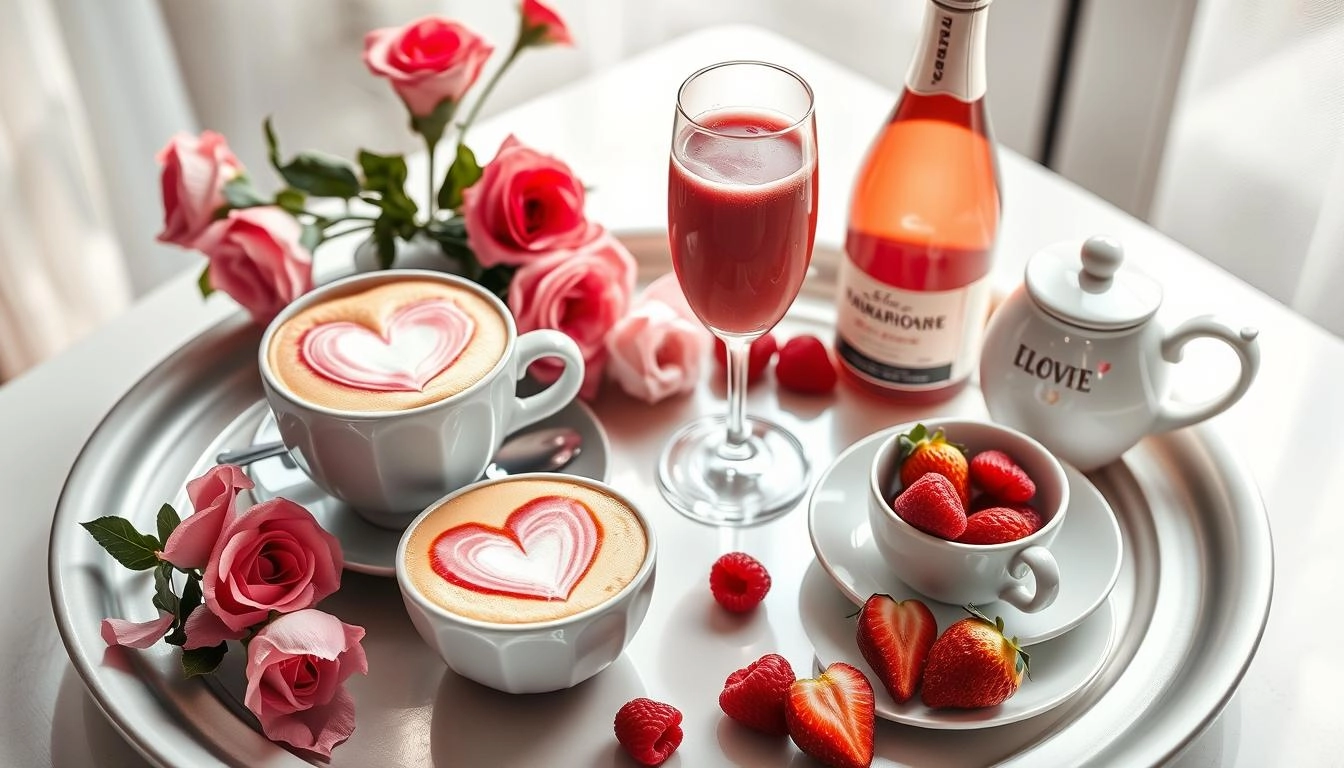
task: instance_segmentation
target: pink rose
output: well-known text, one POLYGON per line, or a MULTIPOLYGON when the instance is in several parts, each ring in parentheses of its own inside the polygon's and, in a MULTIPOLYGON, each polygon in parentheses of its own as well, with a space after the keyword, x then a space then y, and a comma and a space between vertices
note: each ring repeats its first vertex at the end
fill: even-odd
POLYGON ((608 372, 628 394, 652 404, 675 394, 693 391, 699 380, 702 362, 708 357, 712 337, 692 311, 684 296, 674 273, 667 273, 654 281, 642 292, 630 313, 620 320, 607 336, 608 372))
POLYGON ((312 288, 312 256, 300 242, 302 228, 298 221, 280 208, 267 206, 231 210, 227 218, 211 225, 195 244, 209 259, 208 278, 211 286, 226 293, 250 313, 256 322, 265 324, 291 301, 312 288))
POLYGON ((216 210, 226 203, 222 190, 226 183, 242 174, 245 170, 220 134, 207 130, 198 137, 183 133, 175 134, 158 154, 156 160, 162 166, 161 191, 164 210, 164 230, 156 237, 160 241, 190 248, 212 221, 216 210))
MULTIPOLYGON (((336 538, 322 528, 307 509, 287 499, 277 498, 256 505, 239 515, 225 527, 205 569, 202 583, 203 605, 223 626, 237 633, 264 621, 272 610, 286 613, 309 608, 339 588, 344 555, 336 538)), ((204 637, 192 637, 191 619, 201 612, 198 608, 189 619, 187 633, 194 646, 202 644, 204 637)))
POLYGON ((225 464, 213 467, 204 475, 187 482, 187 493, 195 512, 187 517, 169 534, 161 558, 180 568, 201 568, 206 565, 225 525, 233 518, 235 501, 240 491, 253 488, 254 484, 238 466, 225 464))
POLYGON ((494 159, 486 165, 479 180, 463 192, 463 217, 469 244, 481 265, 488 268, 499 264, 522 265, 545 257, 557 249, 578 247, 596 237, 596 225, 589 223, 584 214, 585 195, 583 186, 564 162, 526 146, 511 134, 503 143, 494 159))
POLYGON ((160 610, 158 618, 144 622, 133 622, 121 619, 107 618, 102 621, 100 633, 104 641, 110 646, 116 645, 141 649, 148 648, 164 636, 171 627, 175 617, 170 613, 160 610))
POLYGON ((537 0, 524 0, 521 10, 522 22, 525 33, 536 34, 538 44, 550 43, 564 45, 573 45, 573 39, 566 25, 557 13, 537 0))
POLYGON ((308 609, 281 616, 261 629, 248 643, 247 652, 245 705, 258 719, 267 738, 293 745, 329 758, 333 749, 350 737, 355 727, 354 699, 342 684, 355 673, 367 674, 368 668, 365 652, 360 643, 365 634, 364 628, 343 623, 335 617, 318 610, 308 609))
MULTIPOLYGON (((582 398, 590 399, 597 394, 606 360, 606 336, 628 309, 635 282, 636 264, 629 252, 615 237, 599 230, 598 238, 577 249, 558 250, 523 265, 517 270, 509 287, 508 304, 516 320, 520 333, 545 328, 558 330, 570 336, 582 351, 586 366, 582 398)), ((531 373, 541 381, 552 381, 559 375, 562 363, 543 359, 532 366, 531 373)))
POLYGON ((484 65, 493 51, 493 47, 481 37, 460 24, 442 17, 429 16, 399 28, 384 28, 371 31, 365 35, 364 63, 372 74, 388 79, 411 113, 418 117, 427 117, 445 100, 459 102, 477 79, 484 65))

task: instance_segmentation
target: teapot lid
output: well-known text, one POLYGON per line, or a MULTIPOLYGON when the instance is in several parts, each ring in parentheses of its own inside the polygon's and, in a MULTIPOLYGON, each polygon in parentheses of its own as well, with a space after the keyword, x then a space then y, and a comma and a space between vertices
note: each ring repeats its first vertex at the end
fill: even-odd
POLYGON ((1044 310, 1064 322, 1095 330, 1117 330, 1141 325, 1155 314, 1162 300, 1162 288, 1155 280, 1133 268, 1122 270, 1123 248, 1119 241, 1109 236, 1092 236, 1080 247, 1073 241, 1049 245, 1029 258, 1025 274, 1025 283, 1028 294, 1044 310))

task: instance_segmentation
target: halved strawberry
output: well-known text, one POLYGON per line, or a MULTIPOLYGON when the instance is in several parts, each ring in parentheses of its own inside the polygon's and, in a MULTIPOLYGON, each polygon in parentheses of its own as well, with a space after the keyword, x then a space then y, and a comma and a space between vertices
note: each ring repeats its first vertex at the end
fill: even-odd
POLYGON ((992 621, 969 604, 965 609, 972 615, 954 623, 938 637, 930 651, 922 682, 921 698, 931 708, 979 708, 997 706, 1015 694, 1028 670, 1028 655, 1014 638, 1007 638, 1001 617, 992 621))
POLYGON ((937 621, 925 603, 915 598, 898 601, 885 594, 874 594, 868 598, 859 613, 856 640, 861 653, 887 691, 896 702, 902 703, 912 698, 921 678, 929 650, 937 636, 937 621))
POLYGON ((797 680, 792 684, 786 706, 786 718, 791 739, 804 752, 829 766, 837 768, 866 768, 873 760, 875 715, 873 690, 868 680, 857 668, 842 662, 830 664, 817 678, 797 680))
POLYGON ((951 481, 941 474, 930 472, 917 479, 902 491, 892 502, 892 508, 900 517, 912 526, 929 534, 950 540, 959 538, 967 527, 965 510, 951 481))
MULTIPOLYGON (((775 356, 778 348, 777 340, 772 334, 766 333, 751 343, 749 351, 747 382, 749 386, 760 379, 775 356)), ((726 381, 727 352, 725 342, 715 336, 714 354, 726 381)))

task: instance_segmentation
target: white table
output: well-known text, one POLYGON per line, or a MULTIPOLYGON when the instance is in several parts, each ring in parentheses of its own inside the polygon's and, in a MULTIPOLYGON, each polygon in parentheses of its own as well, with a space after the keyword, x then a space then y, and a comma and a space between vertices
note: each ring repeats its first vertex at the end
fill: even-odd
MULTIPOLYGON (((1223 313, 1261 328, 1264 350, 1261 376, 1244 400, 1213 423, 1249 462, 1269 508, 1275 537, 1276 585, 1271 617, 1260 651, 1224 715, 1178 760, 1181 766, 1339 765, 1344 743, 1338 723, 1340 689, 1344 691, 1344 655, 1338 652, 1338 634, 1344 627, 1333 601, 1344 523, 1339 507, 1344 495, 1344 399, 1337 394, 1344 377, 1344 344, 1146 226, 1036 165, 1006 151, 1002 156, 1006 209, 995 282, 1004 289, 1018 281, 1026 256, 1044 244, 1105 231, 1121 237, 1133 259, 1170 288, 1163 314, 1223 313)), ((0 538, 0 577, 12 594, 0 604, 0 766, 143 765, 139 758, 108 725, 73 670, 56 633, 46 589, 45 558, 51 516, 69 468, 100 418, 142 374, 176 347, 237 309, 224 297, 201 301, 193 283, 200 264, 184 253, 184 273, 91 337, 0 390, 0 485, 7 490, 6 528, 0 538)), ((704 64, 727 58, 760 57, 792 67, 816 88, 822 163, 819 243, 837 246, 842 240, 849 183, 865 148, 891 106, 894 95, 783 39, 752 28, 722 27, 693 34, 497 117, 475 128, 471 142, 485 161, 507 132, 565 159, 592 188, 589 215, 613 229, 656 229, 664 226, 666 144, 675 88, 686 74, 704 64)), ((682 765, 710 765, 714 752, 687 750, 682 765)))

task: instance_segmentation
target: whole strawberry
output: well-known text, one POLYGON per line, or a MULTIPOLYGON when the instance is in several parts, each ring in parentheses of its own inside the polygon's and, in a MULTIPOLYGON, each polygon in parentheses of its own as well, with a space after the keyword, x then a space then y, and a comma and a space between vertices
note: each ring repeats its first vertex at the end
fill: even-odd
POLYGON ((830 664, 817 678, 796 680, 791 686, 786 706, 786 718, 791 739, 804 752, 825 764, 837 768, 864 768, 872 763, 874 748, 875 706, 872 685, 857 668, 842 662, 830 664))
POLYGON ((915 598, 898 601, 886 594, 874 594, 867 599, 859 612, 856 639, 860 652, 892 698, 898 703, 904 703, 912 698, 921 678, 929 651, 937 635, 936 619, 925 603, 915 598))
POLYGON ((967 527, 957 541, 965 544, 989 545, 1015 541, 1036 532, 1041 526, 1040 518, 1029 507, 1013 508, 999 506, 975 512, 967 517, 967 527))
POLYGON ((800 394, 817 395, 829 393, 835 388, 838 376, 831 356, 824 343, 813 335, 801 335, 788 340, 779 350, 775 376, 781 387, 800 394))
POLYGON ((917 479, 902 491, 892 502, 892 508, 900 517, 912 526, 926 533, 950 540, 956 540, 964 533, 967 523, 965 510, 951 482, 943 475, 930 472, 917 479))
POLYGON ((930 651, 922 682, 921 696, 924 703, 931 708, 955 708, 970 709, 998 706, 1016 693, 1028 668, 1028 655, 1013 638, 1005 637, 1002 619, 990 620, 972 606, 967 606, 970 617, 955 622, 938 637, 930 651))
POLYGON ((969 462, 969 475, 971 482, 991 497, 1001 502, 1013 504, 1026 502, 1032 499, 1036 490, 1034 482, 1026 472, 1006 453, 996 450, 986 450, 976 454, 969 462))
POLYGON ((933 472, 944 476, 952 483, 961 501, 963 508, 969 504, 970 486, 968 476, 968 463, 964 448, 947 440, 943 430, 939 429, 930 434, 924 424, 917 424, 914 428, 898 437, 898 447, 900 458, 899 481, 906 488, 926 473, 933 472))
POLYGON ((683 738, 681 726, 682 713, 671 705, 646 698, 636 698, 623 705, 614 718, 614 729, 617 740, 630 756, 643 765, 654 766, 662 764, 679 746, 683 738))
POLYGON ((791 685, 797 678, 788 660, 778 654, 770 653, 763 656, 746 667, 730 674, 719 697, 719 705, 723 712, 734 720, 752 729, 775 735, 783 735, 788 732, 785 714, 785 706, 791 685))
MULTIPOLYGON (((773 335, 767 332, 750 344, 748 362, 747 385, 753 384, 761 378, 776 354, 778 346, 777 341, 773 335)), ((727 357, 726 346, 722 339, 715 337, 714 344, 714 356, 726 376, 727 357)))

